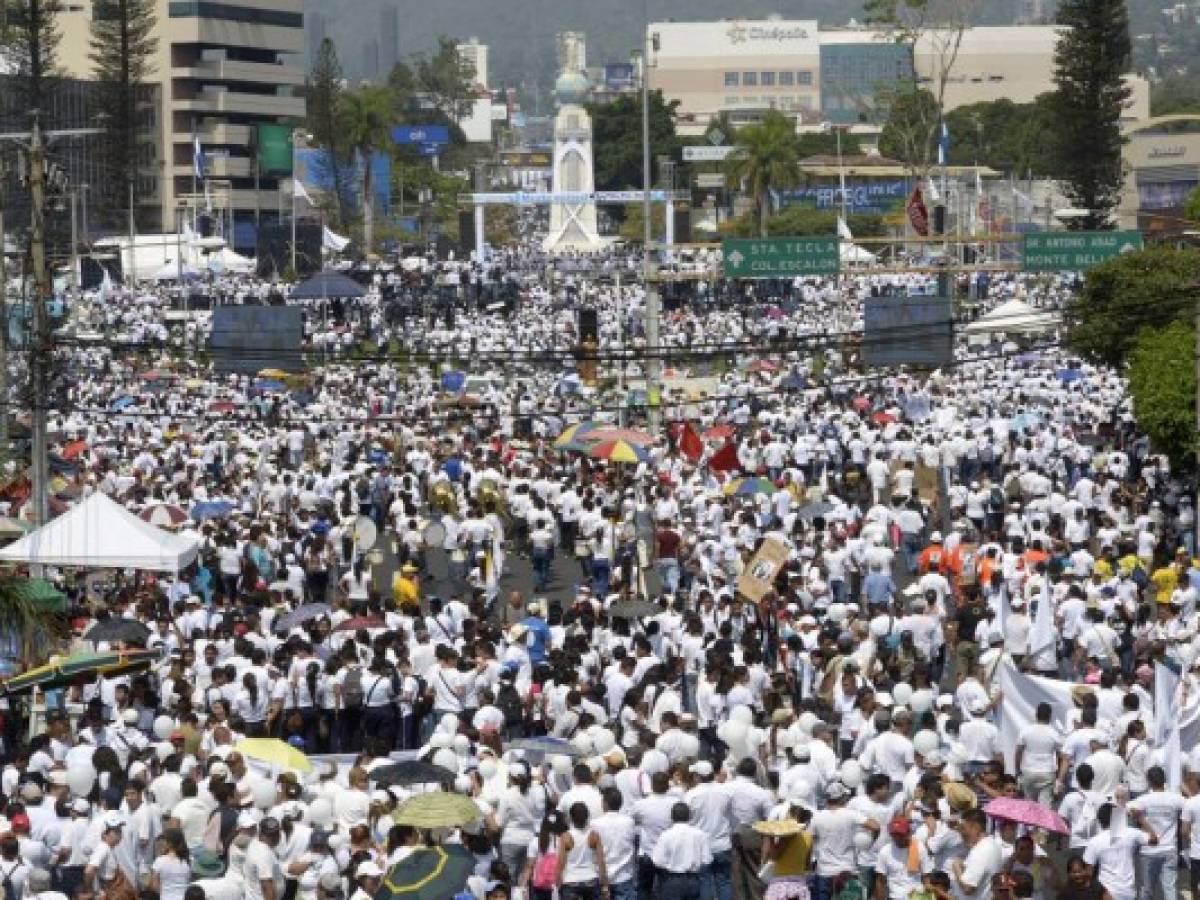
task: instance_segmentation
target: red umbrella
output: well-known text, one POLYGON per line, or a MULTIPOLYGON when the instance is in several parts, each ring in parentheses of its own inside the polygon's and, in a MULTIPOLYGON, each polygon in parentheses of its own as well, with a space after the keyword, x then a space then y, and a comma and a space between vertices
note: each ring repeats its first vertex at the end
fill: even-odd
POLYGON ((726 439, 735 436, 736 430, 732 425, 726 424, 719 424, 711 427, 702 434, 704 438, 710 440, 726 439))
POLYGON ((878 411, 873 414, 871 418, 875 424, 890 424, 896 422, 896 417, 885 411, 878 411))
POLYGON ((869 398, 862 396, 856 396, 852 402, 852 406, 856 411, 861 413, 867 411, 870 407, 871 404, 869 398))
POLYGON ((174 376, 169 372, 157 369, 151 369, 142 373, 140 377, 144 380, 149 381, 169 380, 174 376))
POLYGON ((776 371, 778 366, 769 360, 759 359, 750 363, 747 368, 747 372, 752 373, 771 373, 776 371))
POLYGON ((83 454, 87 449, 86 441, 78 440, 67 443, 64 447, 61 455, 64 460, 71 460, 76 458, 83 454))
POLYGON ((209 411, 216 413, 230 413, 236 411, 236 405, 231 401, 217 401, 209 405, 209 411))
POLYGON ((654 439, 649 433, 635 429, 608 427, 602 427, 586 432, 586 441, 593 442, 623 441, 640 446, 644 446, 653 443, 654 439))
POLYGON ((338 632, 351 632, 363 629, 367 630, 376 629, 381 629, 386 627, 386 623, 381 619, 374 617, 359 616, 347 620, 338 625, 334 630, 338 632))
POLYGON ((150 524, 162 528, 177 527, 188 521, 188 515, 186 511, 175 505, 160 503, 145 508, 139 514, 140 518, 150 524))

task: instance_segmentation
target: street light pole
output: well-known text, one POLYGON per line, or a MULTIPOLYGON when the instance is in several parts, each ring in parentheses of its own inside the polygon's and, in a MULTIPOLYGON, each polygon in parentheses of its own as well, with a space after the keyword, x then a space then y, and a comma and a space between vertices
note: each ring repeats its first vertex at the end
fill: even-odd
POLYGON ((661 365, 659 332, 660 316, 660 300, 655 282, 656 277, 656 262, 652 245, 651 160, 649 101, 648 79, 651 47, 649 8, 649 0, 643 0, 643 18, 644 24, 642 70, 643 204, 644 228, 643 279, 646 293, 645 320, 646 343, 648 351, 646 369, 647 423, 652 434, 656 434, 661 424, 661 365))
POLYGON ((50 349, 46 302, 50 292, 46 268, 45 237, 45 151, 38 113, 34 111, 31 133, 29 178, 31 195, 31 257, 34 292, 34 333, 30 358, 32 386, 32 508, 35 527, 40 527, 48 521, 47 498, 48 485, 46 383, 50 349))

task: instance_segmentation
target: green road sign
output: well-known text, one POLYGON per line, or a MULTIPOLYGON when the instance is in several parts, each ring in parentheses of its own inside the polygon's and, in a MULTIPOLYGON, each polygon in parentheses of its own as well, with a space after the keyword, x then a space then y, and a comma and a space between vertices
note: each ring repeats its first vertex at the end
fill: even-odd
POLYGON ((726 239, 722 245, 724 275, 733 278, 764 278, 838 274, 840 267, 839 240, 835 237, 779 237, 759 239, 726 239))
POLYGON ((1080 271, 1113 258, 1121 254, 1141 249, 1143 245, 1142 235, 1136 231, 1098 231, 1094 232, 1051 232, 1031 233, 1024 235, 1023 268, 1027 271, 1080 271))

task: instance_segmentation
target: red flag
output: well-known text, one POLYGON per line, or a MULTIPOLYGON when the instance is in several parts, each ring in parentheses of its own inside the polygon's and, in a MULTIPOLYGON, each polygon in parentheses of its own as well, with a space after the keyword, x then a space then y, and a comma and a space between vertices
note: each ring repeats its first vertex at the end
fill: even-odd
POLYGON ((679 436, 677 445, 680 452, 694 464, 698 462, 703 455, 704 447, 703 441, 693 425, 689 423, 685 423, 679 436))
POLYGON ((915 232, 922 237, 929 237, 929 220, 928 211, 923 199, 923 194, 919 185, 915 185, 907 203, 906 208, 910 222, 915 232))
POLYGON ((738 457, 735 443, 730 440, 708 460, 708 467, 715 471, 738 471, 741 467, 738 457))

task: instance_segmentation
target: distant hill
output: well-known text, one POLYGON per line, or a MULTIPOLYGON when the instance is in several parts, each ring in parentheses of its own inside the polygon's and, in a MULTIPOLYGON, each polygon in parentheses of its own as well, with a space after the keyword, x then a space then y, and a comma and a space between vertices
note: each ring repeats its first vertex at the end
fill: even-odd
MULTIPOLYGON (((563 30, 580 30, 587 34, 589 66, 626 60, 640 39, 643 5, 636 0, 393 0, 306 0, 307 11, 325 17, 329 36, 336 42, 348 76, 362 79, 373 52, 382 52, 380 38, 383 8, 395 7, 399 24, 399 57, 404 58, 432 48, 441 34, 464 39, 475 37, 489 45, 491 83, 520 86, 527 103, 541 96, 544 110, 555 72, 554 35, 563 30)), ((688 21, 715 20, 734 17, 761 18, 774 14, 793 19, 816 18, 826 27, 841 26, 862 15, 862 0, 736 0, 648 0, 653 20, 674 19, 688 21)), ((980 24, 1011 24, 1015 20, 1021 0, 984 0, 980 16, 980 24)), ((1160 0, 1128 0, 1135 32, 1161 23, 1160 0)), ((1043 7, 1052 12, 1056 0, 1045 0, 1043 7)))

